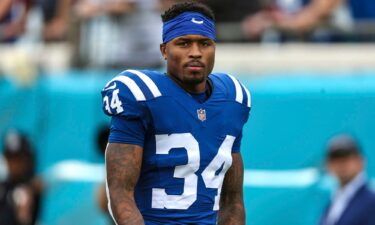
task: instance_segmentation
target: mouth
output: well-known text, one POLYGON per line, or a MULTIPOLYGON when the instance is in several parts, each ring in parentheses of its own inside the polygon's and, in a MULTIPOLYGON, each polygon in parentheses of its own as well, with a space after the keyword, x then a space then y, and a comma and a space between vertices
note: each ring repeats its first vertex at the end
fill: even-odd
POLYGON ((204 64, 198 61, 192 61, 187 63, 186 62, 185 67, 188 68, 190 70, 195 71, 199 71, 203 69, 205 67, 204 64))

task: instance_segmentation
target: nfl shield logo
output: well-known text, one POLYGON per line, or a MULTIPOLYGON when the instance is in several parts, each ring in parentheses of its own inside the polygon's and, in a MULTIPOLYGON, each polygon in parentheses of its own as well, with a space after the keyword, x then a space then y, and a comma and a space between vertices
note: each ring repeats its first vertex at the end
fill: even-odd
POLYGON ((202 122, 206 120, 206 111, 203 109, 198 109, 197 111, 198 119, 202 121, 202 122))

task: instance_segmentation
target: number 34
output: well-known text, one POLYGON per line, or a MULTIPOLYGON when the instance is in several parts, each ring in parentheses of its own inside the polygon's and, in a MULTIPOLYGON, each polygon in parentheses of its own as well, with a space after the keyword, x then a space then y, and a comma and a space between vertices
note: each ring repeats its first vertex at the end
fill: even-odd
MULTIPOLYGON (((198 177, 196 174, 200 166, 200 158, 199 145, 196 139, 189 133, 180 133, 182 134, 160 135, 156 135, 156 154, 168 154, 172 148, 185 148, 187 152, 188 161, 186 165, 175 166, 174 177, 184 179, 183 193, 180 195, 168 195, 164 188, 152 188, 152 208, 165 209, 187 209, 196 201, 197 197, 198 177)), ((214 188, 218 189, 214 205, 213 210, 218 210, 219 208, 220 195, 225 173, 228 170, 232 163, 231 151, 235 138, 234 136, 227 135, 220 147, 216 155, 204 170, 201 175, 205 184, 206 188, 214 188), (222 169, 219 174, 215 173, 222 167, 222 169)))

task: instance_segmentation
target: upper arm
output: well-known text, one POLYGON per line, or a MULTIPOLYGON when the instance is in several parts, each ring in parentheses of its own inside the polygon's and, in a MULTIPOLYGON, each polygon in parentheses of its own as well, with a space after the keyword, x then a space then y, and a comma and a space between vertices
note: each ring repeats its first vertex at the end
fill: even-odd
POLYGON ((122 192, 124 191, 132 194, 140 173, 142 161, 143 149, 141 146, 129 144, 109 143, 106 150, 106 163, 107 181, 109 190, 114 193, 118 191, 122 192))

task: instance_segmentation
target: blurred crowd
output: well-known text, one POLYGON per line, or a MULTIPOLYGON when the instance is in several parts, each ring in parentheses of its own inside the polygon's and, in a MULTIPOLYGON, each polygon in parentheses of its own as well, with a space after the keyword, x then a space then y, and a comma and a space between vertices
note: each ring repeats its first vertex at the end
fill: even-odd
MULTIPOLYGON (((50 44, 63 43, 68 44, 69 64, 76 67, 120 68, 126 67, 149 68, 159 68, 164 64, 159 53, 158 45, 161 41, 161 26, 160 13, 173 4, 183 0, 1 0, 0 5, 0 42, 9 44, 26 43, 50 44)), ((282 42, 293 41, 326 42, 366 42, 375 40, 375 3, 371 0, 257 0, 253 1, 205 0, 200 0, 213 8, 217 18, 217 25, 218 41, 282 42)))
MULTIPOLYGON (((13 72, 30 79, 35 71, 30 69, 28 58, 21 53, 11 50, 12 57, 7 57, 3 48, 27 44, 49 46, 48 53, 43 56, 32 55, 32 59, 40 57, 47 62, 54 51, 54 46, 60 46, 57 50, 58 54, 69 52, 69 66, 84 68, 110 68, 114 69, 135 68, 159 68, 163 66, 163 60, 159 52, 159 44, 161 40, 161 25, 160 13, 175 3, 184 0, 0 0, 0 75, 13 72), (12 68, 12 64, 17 66, 16 72, 12 68)), ((281 42, 296 41, 319 42, 375 42, 375 0, 235 0, 200 0, 211 6, 215 13, 217 22, 218 41, 263 42, 281 42)), ((34 174, 35 166, 34 150, 24 135, 11 131, 5 137, 0 159, 0 225, 28 225, 35 224, 40 206, 43 189, 42 181, 34 174)), ((344 158, 357 160, 358 168, 349 179, 353 179, 362 172, 363 166, 356 150, 342 155, 328 155, 328 162, 331 167, 344 158)), ((108 128, 104 128, 98 135, 98 149, 105 150, 108 133, 108 128)), ((106 210, 106 203, 104 183, 100 185, 97 197, 101 209, 106 210)), ((333 213, 327 208, 327 220, 337 219, 343 213, 333 213)))

